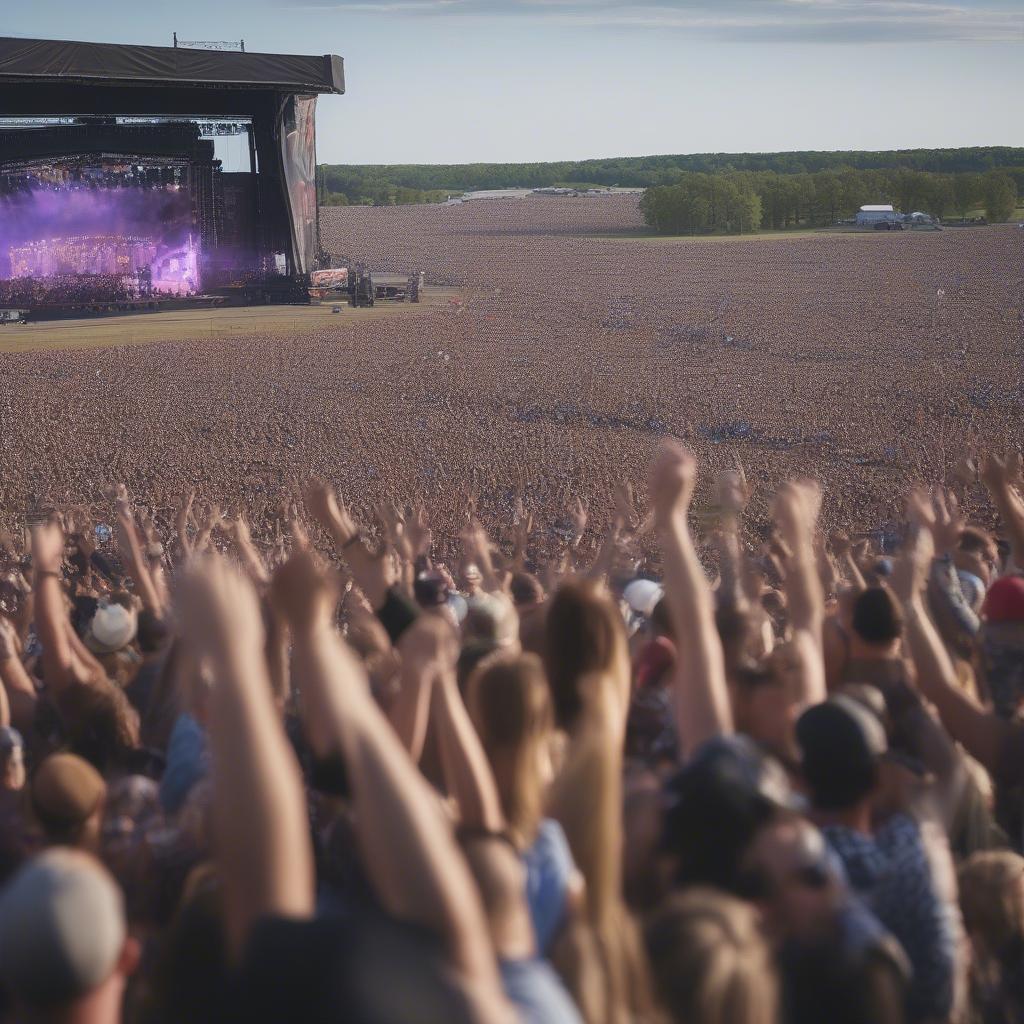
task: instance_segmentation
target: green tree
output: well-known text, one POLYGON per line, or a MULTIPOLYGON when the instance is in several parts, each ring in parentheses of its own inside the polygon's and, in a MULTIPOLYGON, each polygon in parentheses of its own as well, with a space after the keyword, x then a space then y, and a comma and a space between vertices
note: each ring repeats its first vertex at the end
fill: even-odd
POLYGON ((991 222, 1004 222, 1012 218, 1016 206, 1017 194, 1016 185, 1013 178, 1007 172, 993 170, 984 175, 982 185, 982 197, 987 219, 991 222))
POLYGON ((969 173, 955 175, 952 183, 953 201, 953 206, 962 219, 966 219, 967 215, 977 204, 980 200, 980 179, 978 175, 969 173))

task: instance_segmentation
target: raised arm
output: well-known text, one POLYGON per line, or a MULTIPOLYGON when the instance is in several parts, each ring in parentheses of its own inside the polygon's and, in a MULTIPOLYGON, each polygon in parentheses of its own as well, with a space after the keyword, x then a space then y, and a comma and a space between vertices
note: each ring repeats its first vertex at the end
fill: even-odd
POLYGON ((388 717, 401 743, 415 763, 419 763, 426 737, 433 693, 436 683, 437 669, 430 659, 430 646, 424 647, 425 633, 414 624, 402 637, 399 646, 401 661, 398 677, 399 689, 387 710, 388 717))
POLYGON ((649 489, 656 527, 662 548, 665 571, 664 587, 676 642, 675 708, 680 741, 691 752, 708 739, 733 731, 732 718, 725 678, 723 652, 715 625, 711 593, 688 527, 687 515, 696 482, 697 466, 693 455, 676 441, 665 439, 651 466, 649 489))
POLYGON ((35 688, 19 656, 16 629, 6 617, 0 616, 0 682, 9 711, 9 719, 21 732, 27 732, 33 720, 37 701, 35 688))
POLYGON ((335 597, 314 554, 299 548, 274 576, 273 597, 289 619, 293 636, 296 677, 302 680, 303 710, 311 743, 321 756, 340 751, 346 760, 355 807, 357 832, 363 853, 363 863, 381 903, 396 916, 429 928, 445 940, 454 964, 490 998, 501 1002, 499 981, 479 897, 436 798, 373 701, 362 670, 330 624, 335 597))
POLYGON ((449 794, 457 802, 461 824, 468 828, 493 833, 503 831, 505 824, 500 798, 489 762, 458 688, 455 669, 458 648, 450 626, 436 615, 422 615, 402 639, 401 649, 403 660, 415 660, 424 672, 433 677, 431 711, 439 742, 443 771, 449 794))
POLYGON ((866 582, 854 556, 853 549, 853 544, 850 538, 845 532, 837 531, 830 534, 829 543, 831 548, 839 563, 840 569, 847 583, 858 593, 866 589, 866 582))
POLYGON ((234 956, 239 957, 253 925, 263 916, 310 917, 314 909, 314 867, 304 795, 299 769, 275 708, 264 654, 264 635, 258 603, 251 584, 217 556, 184 572, 175 604, 183 625, 184 639, 211 667, 214 681, 209 701, 209 738, 213 769, 213 812, 217 857, 225 893, 227 934, 234 956))
POLYGON ((784 580, 793 644, 799 668, 800 689, 799 702, 806 706, 825 700, 827 695, 823 654, 824 598, 814 550, 814 536, 820 502, 820 491, 816 484, 808 482, 791 482, 782 487, 774 500, 774 515, 780 536, 789 553, 784 565, 784 580))
POLYGON ((259 552, 252 540, 251 531, 247 520, 244 514, 240 514, 231 524, 230 531, 240 558, 242 565, 256 586, 262 589, 270 584, 270 575, 259 552))
POLYGON ((159 619, 163 619, 167 610, 164 605, 161 594, 151 575, 149 567, 128 501, 124 498, 117 501, 117 531, 119 548, 128 568, 144 607, 159 619))
POLYGON ((32 531, 33 587, 37 631, 42 648, 42 662, 46 686, 55 694, 76 681, 74 656, 68 633, 68 621, 61 582, 64 547, 64 535, 59 525, 51 521, 34 527, 32 531))
POLYGON ((898 568, 894 583, 904 606, 905 637, 916 668, 918 686, 925 697, 935 705, 944 725, 954 739, 962 743, 966 750, 990 770, 995 771, 1010 725, 981 707, 959 687, 955 669, 929 615, 923 594, 934 550, 931 534, 923 526, 916 526, 904 558, 898 568))
POLYGON ((369 549, 364 540, 360 529, 344 504, 338 498, 333 488, 321 481, 315 481, 306 488, 305 501, 308 510, 319 522, 332 538, 339 556, 347 563, 355 581, 366 597, 374 611, 380 610, 386 601, 388 589, 394 582, 385 558, 380 553, 376 554, 369 549))
POLYGON ((1004 527, 1010 539, 1013 561, 1017 568, 1024 570, 1024 499, 1013 484, 1010 461, 992 454, 985 459, 982 468, 982 477, 1003 522, 1004 527))

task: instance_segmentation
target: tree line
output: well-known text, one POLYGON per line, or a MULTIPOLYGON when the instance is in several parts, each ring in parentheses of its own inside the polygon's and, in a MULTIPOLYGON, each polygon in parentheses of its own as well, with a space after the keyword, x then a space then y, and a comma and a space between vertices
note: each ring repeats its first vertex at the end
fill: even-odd
POLYGON ((698 172, 686 174, 673 184, 650 187, 641 199, 641 210, 647 225, 664 234, 742 233, 764 227, 775 229, 824 226, 853 217, 862 204, 890 203, 904 213, 919 211, 941 219, 962 218, 981 208, 989 221, 1006 221, 1014 215, 1018 193, 1018 177, 1011 170, 995 169, 982 174, 970 172, 951 174, 906 169, 890 170, 861 170, 850 167, 813 173, 756 172, 729 170, 713 174, 698 172))
POLYGON ((320 169, 322 202, 385 205, 408 202, 436 201, 448 195, 480 189, 548 187, 557 184, 584 184, 646 188, 680 183, 690 173, 715 174, 725 172, 773 173, 786 176, 857 171, 914 171, 946 175, 981 174, 1004 168, 1015 180, 1018 192, 1024 192, 1024 147, 975 147, 971 148, 830 152, 808 151, 781 153, 718 153, 619 158, 539 163, 482 163, 451 165, 322 165, 320 169))

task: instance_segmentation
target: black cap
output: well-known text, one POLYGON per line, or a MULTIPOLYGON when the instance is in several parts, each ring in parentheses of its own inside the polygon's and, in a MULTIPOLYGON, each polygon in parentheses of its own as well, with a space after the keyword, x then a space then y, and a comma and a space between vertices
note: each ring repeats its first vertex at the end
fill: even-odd
POLYGON ((796 736, 802 755, 802 766, 815 806, 830 810, 838 810, 853 806, 872 791, 877 781, 878 760, 887 748, 885 730, 880 720, 863 704, 849 697, 839 695, 810 708, 801 715, 796 726, 796 736))
POLYGON ((692 759, 666 782, 662 844, 665 851, 676 858, 676 883, 682 885, 711 885, 734 891, 738 881, 739 863, 748 845, 758 830, 780 807, 791 806, 793 798, 784 769, 745 735, 733 735, 714 739, 704 744, 692 759))

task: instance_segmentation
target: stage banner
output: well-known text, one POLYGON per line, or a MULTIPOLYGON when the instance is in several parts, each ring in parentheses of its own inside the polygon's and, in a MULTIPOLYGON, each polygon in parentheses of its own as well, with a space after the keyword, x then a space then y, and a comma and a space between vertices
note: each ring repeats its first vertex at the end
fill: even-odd
POLYGON ((316 252, 316 209, 317 205, 316 184, 315 118, 317 97, 313 95, 289 97, 284 107, 281 134, 282 159, 288 194, 297 272, 305 274, 313 268, 316 252))

